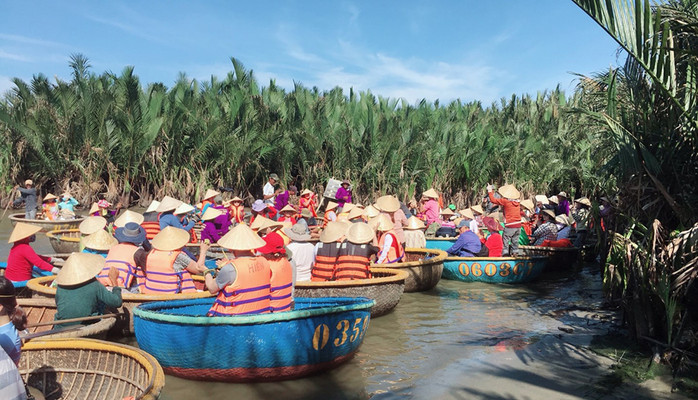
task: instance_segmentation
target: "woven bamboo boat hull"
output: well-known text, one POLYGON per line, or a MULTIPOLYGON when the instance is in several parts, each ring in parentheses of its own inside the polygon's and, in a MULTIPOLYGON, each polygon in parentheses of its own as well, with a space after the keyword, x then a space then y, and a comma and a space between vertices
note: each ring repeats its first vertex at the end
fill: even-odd
POLYGON ((573 247, 546 247, 538 246, 520 245, 519 248, 523 253, 524 255, 533 256, 547 256, 548 260, 546 264, 546 269, 563 269, 572 267, 580 260, 580 249, 573 247))
POLYGON ((426 291, 435 287, 441 278, 444 266, 444 262, 447 257, 447 253, 441 250, 431 249, 406 248, 405 262, 389 264, 373 264, 374 267, 397 269, 407 272, 408 276, 405 281, 404 292, 413 292, 426 291))
POLYGON ((205 316, 213 303, 213 299, 197 299, 143 304, 134 310, 136 335, 140 347, 158 359, 166 373, 189 379, 234 382, 257 382, 293 379, 331 369, 353 357, 362 342, 370 321, 370 310, 375 302, 369 299, 339 298, 309 299, 296 297, 294 311, 246 316, 222 317, 209 317, 205 316))
POLYGON ((366 279, 346 281, 308 282, 296 282, 294 293, 296 297, 318 298, 325 297, 337 297, 368 298, 374 300, 375 304, 371 309, 371 317, 375 318, 391 312, 397 305, 404 290, 406 280, 408 276, 408 272, 386 268, 372 268, 370 273, 374 276, 370 279, 366 279))
MULTIPOLYGON (((17 299, 18 304, 25 312, 27 316, 27 324, 30 325, 52 321, 55 319, 56 309, 56 305, 54 299, 40 298, 17 299)), ((48 335, 42 336, 42 338, 74 338, 87 337, 91 338, 104 339, 110 329, 116 324, 116 318, 105 318, 87 325, 82 325, 77 329, 73 329, 48 335)), ((28 333, 31 334, 48 331, 54 329, 54 325, 48 325, 44 326, 27 328, 28 333)))
POLYGON ((60 229, 48 232, 46 234, 52 247, 56 253, 66 253, 79 252, 80 242, 80 234, 79 229, 60 229))
POLYGON ((165 383, 162 369, 155 358, 143 351, 133 347, 94 339, 58 339, 40 340, 36 339, 25 344, 22 349, 22 355, 19 366, 19 371, 27 385, 40 391, 47 400, 84 400, 88 399, 111 400, 121 400, 129 396, 139 399, 150 400, 157 399, 165 383))
POLYGON ((544 256, 520 256, 518 257, 448 257, 444 263, 443 279, 467 282, 504 283, 514 284, 519 283, 526 283, 532 281, 540 276, 544 269, 547 262, 548 258, 544 256))
POLYGON ((436 249, 446 251, 455 243, 456 239, 455 237, 451 238, 426 238, 426 249, 436 249))
MULTIPOLYGON (((158 295, 136 294, 122 290, 123 310, 126 315, 124 321, 117 321, 115 329, 124 333, 134 333, 133 318, 133 309, 139 305, 147 302, 160 301, 190 299, 194 299, 212 297, 213 295, 207 291, 203 291, 194 293, 158 295)), ((35 297, 41 297, 50 298, 55 300, 56 289, 50 286, 55 278, 55 276, 48 276, 46 277, 34 278, 27 283, 27 287, 34 293, 35 297)))
POLYGON ((71 220, 63 220, 55 221, 32 219, 25 219, 25 213, 17 213, 15 214, 11 214, 9 218, 14 226, 18 222, 22 222, 42 227, 42 232, 47 232, 56 230, 77 229, 79 225, 84 219, 86 217, 78 216, 76 214, 76 218, 71 220))

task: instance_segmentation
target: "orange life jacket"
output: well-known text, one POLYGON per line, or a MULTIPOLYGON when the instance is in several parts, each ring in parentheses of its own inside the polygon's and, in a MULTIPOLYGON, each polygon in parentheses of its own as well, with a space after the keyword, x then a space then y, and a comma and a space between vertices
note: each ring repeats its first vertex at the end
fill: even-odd
POLYGON ((301 197, 299 200, 299 210, 301 210, 305 208, 309 209, 313 217, 317 217, 317 214, 315 209, 316 205, 316 204, 313 198, 309 197, 301 197))
POLYGON ((319 242, 318 245, 315 263, 311 270, 311 281, 329 281, 334 279, 334 272, 340 247, 340 243, 335 242, 331 243, 325 243, 319 242))
POLYGON ((42 204, 42 208, 45 218, 52 221, 55 220, 55 216, 57 215, 58 211, 57 212, 58 206, 54 203, 53 205, 46 203, 42 204))
POLYGON ((349 242, 345 242, 341 245, 335 271, 335 280, 343 280, 366 279, 371 277, 369 266, 370 266, 370 256, 376 253, 375 247, 369 244, 354 244, 349 242))
POLYGON ((228 209, 231 217, 231 222, 236 223, 242 223, 244 220, 245 213, 244 212, 244 206, 242 205, 237 206, 231 205, 230 205, 228 209))
POLYGON ((217 298, 208 313, 209 316, 225 316, 267 313, 271 311, 270 294, 270 286, 271 272, 269 263, 262 257, 241 257, 231 261, 237 272, 235 281, 219 291, 217 298))
POLYGON ((97 276, 97 279, 106 286, 111 286, 111 282, 108 276, 109 269, 112 265, 119 271, 118 280, 118 287, 130 288, 134 280, 137 276, 137 272, 138 268, 134 258, 135 254, 139 247, 130 243, 119 243, 111 248, 107 254, 105 266, 97 276))
POLYGON ((145 294, 184 293, 196 292, 192 278, 188 271, 184 270, 180 272, 174 272, 174 262, 181 251, 161 251, 153 248, 147 257, 145 283, 140 287, 141 293, 145 294))
POLYGON ((387 256, 382 263, 386 264, 399 262, 403 259, 405 254, 401 244, 397 239, 397 237, 394 232, 395 231, 390 230, 382 235, 379 241, 378 247, 382 250, 384 245, 385 239, 389 234, 393 237, 392 244, 389 250, 387 256))
POLYGON ((266 258, 269 263, 271 271, 270 290, 270 306, 272 312, 290 311, 293 299, 292 295, 293 285, 293 273, 291 264, 285 256, 275 258, 266 258))
POLYGON ((158 221, 148 221, 146 222, 142 222, 141 225, 144 229, 146 233, 146 237, 148 240, 152 240, 160 231, 160 226, 158 221))

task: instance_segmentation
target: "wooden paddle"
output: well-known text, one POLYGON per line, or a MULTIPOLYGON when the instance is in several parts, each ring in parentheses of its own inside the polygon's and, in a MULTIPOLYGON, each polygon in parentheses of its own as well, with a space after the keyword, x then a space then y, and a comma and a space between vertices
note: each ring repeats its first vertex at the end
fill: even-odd
POLYGON ((52 329, 47 331, 37 332, 29 334, 23 335, 25 334, 20 334, 20 339, 26 341, 35 338, 39 337, 53 334, 66 332, 73 331, 77 330, 83 327, 82 325, 72 326, 52 329))
POLYGON ((119 317, 125 315, 124 313, 110 313, 112 314, 107 314, 83 317, 60 320, 47 321, 34 324, 30 325, 27 325, 27 328, 31 328, 43 326, 54 325, 77 322, 100 319, 115 317, 119 317))

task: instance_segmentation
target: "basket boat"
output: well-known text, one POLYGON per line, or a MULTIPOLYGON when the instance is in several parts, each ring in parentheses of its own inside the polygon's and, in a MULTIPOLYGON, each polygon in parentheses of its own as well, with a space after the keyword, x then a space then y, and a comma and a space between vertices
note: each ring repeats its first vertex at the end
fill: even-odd
MULTIPOLYGON (((132 293, 122 290, 123 310, 128 318, 128 326, 116 326, 121 330, 128 333, 133 333, 133 309, 138 305, 149 302, 158 301, 189 299, 194 299, 212 297, 213 295, 207 291, 192 293, 166 294, 159 295, 132 293)), ((49 276, 31 279, 26 286, 38 297, 50 298, 55 300, 56 288, 50 286, 55 278, 55 276, 49 276)))
POLYGON ((444 268, 442 276, 443 279, 467 282, 504 283, 527 283, 539 277, 543 271, 548 260, 547 256, 518 256, 516 257, 448 257, 444 263, 444 268))
MULTIPOLYGON (((31 293, 26 288, 27 284, 29 280, 23 281, 12 281, 13 285, 17 291, 16 292, 17 297, 30 297, 31 293)), ((53 275, 51 271, 46 271, 34 266, 32 269, 32 278, 40 277, 45 276, 49 276, 53 275)), ((7 266, 7 262, 0 262, 0 276, 4 276, 7 266)))
POLYGON ((79 229, 60 229, 52 231, 46 233, 52 247, 56 253, 65 253, 80 252, 80 233, 79 229))
POLYGON ((449 249, 455 242, 457 238, 455 237, 440 237, 436 238, 426 238, 426 249, 436 249, 445 251, 449 249))
MULTIPOLYGON (((56 313, 56 305, 54 299, 40 298, 17 298, 18 305, 26 312, 28 325, 53 321, 56 313)), ((88 325, 76 325, 74 329, 70 329, 65 331, 43 336, 41 338, 72 338, 87 337, 103 339, 116 322, 116 318, 111 317, 93 321, 88 325)), ((27 329, 28 333, 31 334, 48 331, 54 329, 54 325, 45 325, 47 326, 32 327, 27 329)))
POLYGON ((368 279, 318 282, 295 282, 294 296, 315 298, 328 297, 336 297, 369 298, 374 300, 375 304, 371 310, 371 317, 378 317, 386 314, 393 310, 397 305, 403 292, 408 273, 402 270, 385 268, 371 268, 372 278, 368 279))
POLYGON ((42 393, 47 400, 80 399, 121 400, 130 396, 137 399, 152 400, 157 399, 165 383, 163 371, 155 358, 143 351, 133 347, 94 339, 37 339, 25 344, 22 348, 22 354, 19 366, 19 372, 28 386, 42 393))
POLYGON ((58 220, 54 221, 35 219, 26 219, 24 213, 16 213, 10 215, 9 218, 13 225, 14 226, 17 222, 21 222, 40 226, 43 232, 47 232, 56 230, 77 229, 79 225, 86 217, 76 215, 75 219, 69 220, 58 220))
POLYGON ((370 309, 376 303, 372 300, 361 298, 295 298, 295 310, 278 313, 225 317, 209 317, 205 315, 213 303, 213 299, 196 299, 142 304, 134 310, 136 338, 140 347, 157 358, 166 373, 189 379, 234 382, 261 382, 293 379, 331 369, 352 358, 362 342, 370 321, 370 309))
POLYGON ((520 245, 519 248, 523 253, 524 255, 533 256, 544 256, 548 257, 546 268, 551 269, 560 269, 569 268, 575 265, 580 258, 580 248, 572 247, 546 247, 540 246, 520 245))
POLYGON ((448 255, 445 251, 435 249, 407 248, 405 251, 405 262, 389 264, 372 264, 372 267, 376 267, 394 269, 398 269, 407 272, 408 276, 405 280, 404 292, 416 292, 429 290, 436 286, 441 278, 444 262, 448 255))

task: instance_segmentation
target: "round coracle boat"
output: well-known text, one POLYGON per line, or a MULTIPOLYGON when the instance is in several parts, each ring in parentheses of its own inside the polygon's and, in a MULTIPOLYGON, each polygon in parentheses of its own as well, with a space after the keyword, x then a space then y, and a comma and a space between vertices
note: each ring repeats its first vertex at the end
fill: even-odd
POLYGON ((54 321, 56 312, 56 304, 54 299, 42 298, 18 298, 17 303, 24 311, 27 317, 27 333, 19 335, 23 338, 27 337, 40 336, 43 338, 73 338, 86 337, 102 339, 106 338, 107 332, 116 324, 116 318, 109 317, 87 321, 88 325, 75 325, 64 328, 55 328, 53 324, 33 326, 39 324, 49 323, 54 321), (50 330, 55 332, 49 334, 50 330))
POLYGON ((53 221, 49 220, 33 219, 26 219, 24 213, 16 213, 9 216, 10 221, 12 222, 13 226, 18 222, 27 223, 33 225, 37 225, 41 227, 43 232, 47 232, 56 230, 77 229, 79 225, 86 217, 76 215, 75 219, 67 220, 57 220, 53 221))
POLYGON ((445 251, 449 249, 455 242, 457 238, 455 237, 438 237, 434 238, 426 238, 426 249, 436 249, 445 251))
MULTIPOLYGON (((212 297, 214 296, 208 291, 198 291, 194 293, 163 294, 159 295, 134 293, 122 290, 123 310, 125 314, 125 318, 128 318, 128 327, 117 327, 127 331, 133 333, 133 316, 132 312, 135 307, 141 304, 149 302, 158 301, 193 299, 212 297)), ((49 276, 31 279, 26 285, 36 296, 55 299, 56 288, 50 286, 55 278, 55 276, 49 276)))
POLYGON ((158 398, 165 382, 163 370, 155 358, 143 351, 133 347, 94 339, 44 339, 28 342, 22 348, 22 354, 18 368, 31 393, 40 393, 48 400, 81 399, 119 400, 128 398, 154 400, 158 398))
POLYGON ((580 248, 572 247, 549 247, 525 245, 520 245, 519 249, 524 255, 533 256, 546 256, 547 258, 546 268, 551 269, 561 269, 573 267, 580 258, 580 248))
POLYGON ((408 277, 408 273, 402 270, 386 268, 371 268, 372 278, 367 279, 315 282, 295 282, 294 296, 299 297, 317 298, 326 297, 338 297, 367 298, 375 300, 375 304, 371 309, 371 317, 377 317, 387 314, 396 307, 404 290, 405 281, 408 277))
POLYGON ((445 251, 434 249, 406 248, 404 262, 388 264, 372 264, 372 267, 381 268, 397 269, 408 273, 405 283, 404 292, 416 292, 429 290, 436 286, 441 278, 443 270, 443 264, 448 255, 445 251))
POLYGON ((231 382, 261 382, 293 379, 331 369, 352 358, 362 342, 370 321, 370 310, 375 302, 369 299, 341 298, 296 298, 294 311, 249 315, 209 317, 205 315, 213 304, 213 299, 196 299, 142 304, 134 310, 135 332, 139 347, 151 354, 161 363, 166 373, 189 379, 231 382))
POLYGON ((50 231, 46 233, 51 245, 56 253, 66 253, 79 252, 80 246, 80 237, 81 237, 79 229, 57 229, 59 230, 50 231))
POLYGON ((518 256, 516 257, 448 257, 444 263, 443 279, 467 282, 504 283, 527 283, 539 277, 543 271, 548 259, 544 256, 518 256))

